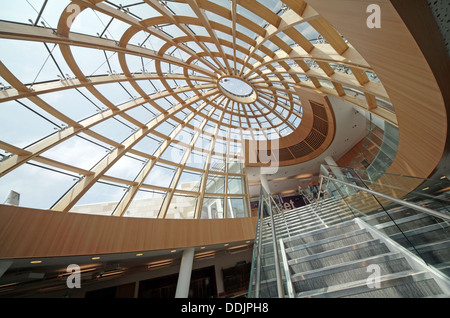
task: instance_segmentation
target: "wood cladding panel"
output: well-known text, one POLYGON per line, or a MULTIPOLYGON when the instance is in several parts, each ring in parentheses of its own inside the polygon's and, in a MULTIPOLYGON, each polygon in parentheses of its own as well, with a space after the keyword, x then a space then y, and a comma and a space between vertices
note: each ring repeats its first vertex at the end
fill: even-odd
POLYGON ((106 254, 153 250, 161 250, 228 243, 245 241, 254 239, 256 224, 256 218, 247 218, 212 220, 202 220, 152 219, 89 215, 74 213, 62 213, 58 212, 0 205, 0 258, 56 257, 60 256, 106 254))

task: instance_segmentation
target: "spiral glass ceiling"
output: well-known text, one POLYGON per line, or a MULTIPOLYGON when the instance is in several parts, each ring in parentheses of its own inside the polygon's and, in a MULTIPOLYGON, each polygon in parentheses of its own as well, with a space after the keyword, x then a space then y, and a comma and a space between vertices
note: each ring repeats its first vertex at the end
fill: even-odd
POLYGON ((390 107, 387 96, 373 71, 356 58, 349 60, 340 56, 348 49, 353 50, 344 39, 303 1, 289 0, 187 0, 183 1, 127 0, 94 1, 42 0, 16 0, 2 3, 0 14, 0 140, 0 195, 5 198, 13 191, 20 194, 20 205, 60 211, 136 217, 181 218, 215 218, 244 217, 249 215, 249 200, 243 147, 246 140, 262 140, 279 139, 292 133, 302 122, 302 102, 293 87, 302 85, 340 96, 347 95, 361 107, 375 109, 377 99, 390 107))

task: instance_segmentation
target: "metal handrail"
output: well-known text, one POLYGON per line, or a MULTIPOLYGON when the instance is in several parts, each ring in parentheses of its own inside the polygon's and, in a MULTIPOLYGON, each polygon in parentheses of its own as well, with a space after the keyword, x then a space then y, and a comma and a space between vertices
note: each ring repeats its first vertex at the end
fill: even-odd
POLYGON ((262 231, 263 211, 262 202, 263 200, 261 196, 260 198, 260 202, 258 210, 258 232, 257 230, 258 236, 258 245, 256 269, 257 270, 256 275, 256 281, 255 298, 259 298, 260 293, 260 289, 261 267, 261 263, 262 241, 262 231))
POLYGON ((284 298, 284 288, 282 278, 280 261, 278 256, 279 251, 272 209, 272 201, 266 196, 270 196, 263 189, 262 191, 259 203, 257 221, 257 230, 255 234, 255 246, 253 254, 252 261, 255 262, 255 267, 252 268, 250 280, 249 293, 248 292, 249 297, 259 298, 261 289, 261 272, 262 264, 261 260, 262 252, 263 218, 264 208, 265 204, 268 208, 272 236, 272 240, 274 256, 274 262, 276 274, 276 278, 278 297, 284 298), (254 292, 253 291, 253 277, 255 277, 254 292))
POLYGON ((271 202, 269 199, 268 205, 269 209, 269 213, 271 222, 272 240, 273 245, 274 261, 276 276, 277 287, 278 297, 280 298, 284 298, 284 290, 282 280, 280 264, 278 252, 279 251, 277 243, 277 239, 276 232, 273 215, 271 202))
POLYGON ((411 208, 430 215, 440 218, 447 221, 450 221, 450 216, 440 212, 424 207, 417 205, 413 203, 396 198, 370 189, 361 187, 356 185, 327 176, 322 175, 321 178, 324 178, 334 182, 337 182, 351 187, 371 194, 377 196, 384 198, 391 201, 411 208))

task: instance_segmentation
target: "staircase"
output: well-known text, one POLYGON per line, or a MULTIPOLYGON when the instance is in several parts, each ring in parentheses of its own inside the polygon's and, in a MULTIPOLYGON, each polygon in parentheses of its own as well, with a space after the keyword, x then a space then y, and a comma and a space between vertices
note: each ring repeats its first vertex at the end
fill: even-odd
MULTIPOLYGON (((312 204, 296 209, 274 215, 274 225, 276 232, 285 297, 415 297, 450 297, 450 281, 446 275, 450 275, 450 230, 447 223, 423 213, 419 213, 403 207, 394 207, 388 211, 389 215, 383 210, 363 215, 355 210, 350 210, 342 201, 331 198, 322 200, 317 208, 312 204), (402 232, 408 234, 406 239, 402 232)), ((261 284, 259 297, 277 297, 276 275, 270 217, 263 219, 262 228, 261 249, 261 284)))

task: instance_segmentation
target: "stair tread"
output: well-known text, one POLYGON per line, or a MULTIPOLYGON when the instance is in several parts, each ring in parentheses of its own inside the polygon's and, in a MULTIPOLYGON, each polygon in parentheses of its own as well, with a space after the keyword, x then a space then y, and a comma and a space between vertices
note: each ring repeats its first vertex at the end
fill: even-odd
MULTIPOLYGON (((423 271, 418 272, 414 270, 409 270, 380 276, 380 288, 370 288, 367 284, 367 279, 360 280, 337 285, 304 292, 297 293, 297 297, 347 297, 351 295, 357 295, 363 292, 370 292, 376 289, 382 289, 400 285, 406 282, 412 282, 430 279, 430 276, 427 272, 423 271)), ((439 294, 443 294, 442 289, 439 294)))
POLYGON ((344 263, 332 265, 332 266, 311 270, 306 272, 296 273, 291 275, 291 279, 295 280, 298 278, 302 279, 306 278, 306 279, 312 275, 316 276, 321 274, 325 274, 324 275, 337 269, 345 268, 350 267, 353 265, 357 265, 362 264, 369 263, 373 261, 384 262, 392 260, 396 260, 400 258, 405 258, 398 252, 392 252, 384 254, 373 256, 344 263))
POLYGON ((327 268, 316 272, 304 273, 299 276, 291 277, 292 282, 294 289, 298 291, 300 290, 304 291, 311 290, 339 285, 353 281, 366 280, 369 278, 372 273, 372 268, 368 267, 371 265, 377 265, 382 275, 392 274, 407 271, 412 269, 408 262, 404 257, 398 255, 395 257, 377 257, 370 259, 370 258, 350 264, 344 264, 339 267, 327 268))
POLYGON ((334 236, 330 238, 326 238, 321 240, 319 240, 304 244, 299 246, 291 247, 285 249, 287 253, 296 251, 301 249, 305 249, 316 246, 324 244, 342 240, 355 236, 363 234, 370 234, 367 230, 363 229, 359 229, 354 231, 334 236))
POLYGON ((331 266, 332 264, 342 263, 372 256, 388 253, 389 251, 388 247, 383 243, 378 240, 373 240, 359 244, 358 248, 352 246, 348 246, 304 257, 287 261, 293 271, 294 271, 316 266, 325 267, 331 266))

